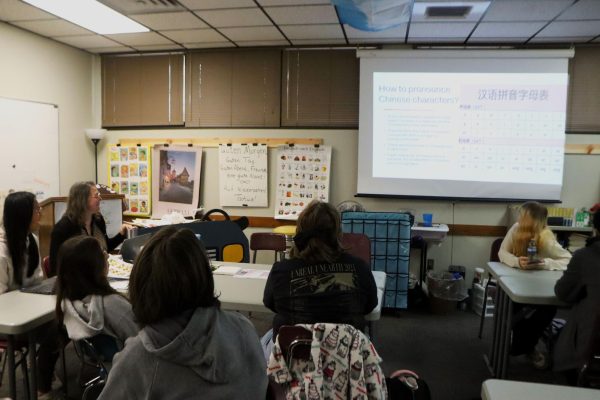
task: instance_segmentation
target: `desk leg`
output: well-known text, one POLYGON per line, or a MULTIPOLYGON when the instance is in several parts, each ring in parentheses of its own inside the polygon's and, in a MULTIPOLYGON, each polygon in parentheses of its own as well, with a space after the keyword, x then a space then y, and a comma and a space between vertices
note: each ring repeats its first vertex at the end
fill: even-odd
POLYGON ((9 386, 9 391, 11 399, 17 399, 16 392, 16 386, 15 363, 15 350, 14 335, 7 335, 8 346, 7 347, 8 370, 9 386))
POLYGON ((500 372, 499 379, 506 379, 509 362, 509 356, 511 344, 512 319, 513 309, 513 303, 511 299, 505 295, 507 304, 506 328, 504 342, 504 351, 501 356, 502 357, 501 368, 500 372))
POLYGON ((28 337, 28 344, 29 348, 28 352, 29 366, 29 375, 30 399, 37 400, 37 364, 36 343, 34 331, 30 331, 28 337))
POLYGON ((428 245, 427 243, 424 239, 423 242, 421 249, 421 282, 425 281, 426 280, 427 268, 427 259, 428 245))
POLYGON ((499 332, 499 327, 501 316, 500 310, 501 306, 501 299, 500 290, 497 284, 496 288, 495 299, 495 303, 493 325, 493 333, 492 346, 490 354, 490 361, 492 364, 495 357, 495 350, 496 350, 495 346, 497 345, 499 332))
POLYGON ((505 307, 505 300, 506 294, 499 288, 497 288, 498 298, 497 310, 498 316, 496 336, 494 342, 493 354, 493 358, 492 365, 493 365, 494 377, 498 379, 500 368, 500 364, 502 349, 504 342, 504 336, 506 320, 505 307))

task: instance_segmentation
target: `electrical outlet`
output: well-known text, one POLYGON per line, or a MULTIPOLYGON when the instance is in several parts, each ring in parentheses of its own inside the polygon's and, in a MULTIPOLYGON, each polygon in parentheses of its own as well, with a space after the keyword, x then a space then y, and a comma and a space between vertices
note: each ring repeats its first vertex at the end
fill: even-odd
POLYGON ((434 269, 434 259, 427 259, 427 270, 430 270, 434 269))

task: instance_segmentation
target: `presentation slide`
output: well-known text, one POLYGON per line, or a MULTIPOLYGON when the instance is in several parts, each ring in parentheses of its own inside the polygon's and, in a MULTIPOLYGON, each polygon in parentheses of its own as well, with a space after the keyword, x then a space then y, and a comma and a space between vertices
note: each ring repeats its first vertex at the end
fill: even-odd
POLYGON ((415 180, 462 181, 552 185, 562 185, 565 132, 565 115, 568 77, 567 73, 445 73, 373 72, 372 113, 373 117, 372 178, 398 178, 415 180))

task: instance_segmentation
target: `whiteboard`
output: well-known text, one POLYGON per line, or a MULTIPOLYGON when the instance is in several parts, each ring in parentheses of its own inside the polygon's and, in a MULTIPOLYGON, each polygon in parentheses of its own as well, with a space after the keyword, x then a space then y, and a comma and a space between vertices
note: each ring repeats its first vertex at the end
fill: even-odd
POLYGON ((49 104, 4 98, 0 98, 0 197, 4 198, 10 190, 26 190, 36 194, 38 201, 51 197, 59 195, 59 141, 58 106, 49 104))
POLYGON ((262 207, 268 207, 268 181, 267 158, 267 146, 263 144, 228 144, 219 146, 219 172, 220 202, 221 206, 262 207))

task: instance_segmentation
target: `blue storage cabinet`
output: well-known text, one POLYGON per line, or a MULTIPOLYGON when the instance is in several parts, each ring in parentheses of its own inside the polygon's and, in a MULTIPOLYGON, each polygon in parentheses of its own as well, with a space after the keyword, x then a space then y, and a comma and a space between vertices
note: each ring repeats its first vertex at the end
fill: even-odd
POLYGON ((371 242, 371 266, 373 270, 385 272, 387 276, 384 297, 384 308, 407 309, 407 300, 411 230, 413 218, 411 214, 407 213, 379 212, 343 212, 342 217, 342 231, 349 233, 361 233, 367 235, 371 242))

